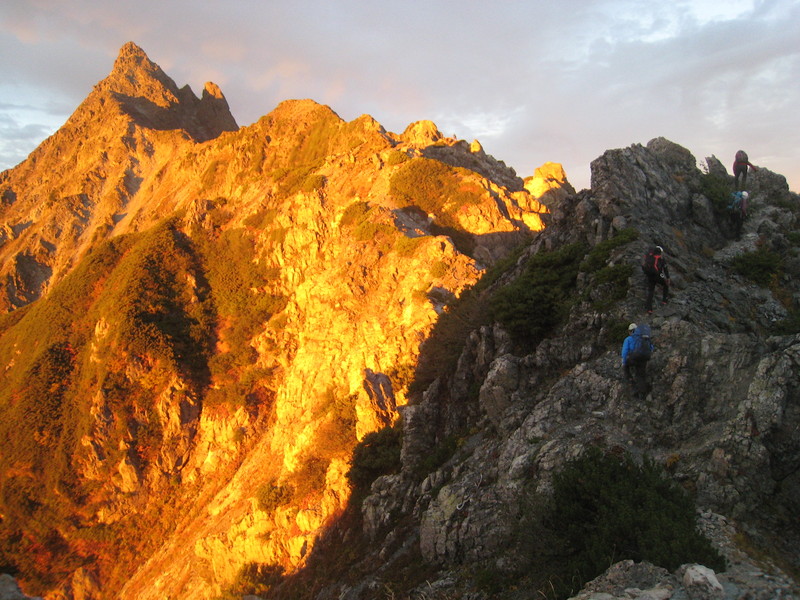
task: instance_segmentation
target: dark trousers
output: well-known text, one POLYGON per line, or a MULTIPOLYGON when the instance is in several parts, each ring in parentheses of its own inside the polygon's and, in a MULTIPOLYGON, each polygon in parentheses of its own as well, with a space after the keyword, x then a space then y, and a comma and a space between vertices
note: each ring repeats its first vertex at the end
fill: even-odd
POLYGON ((740 191, 745 189, 746 182, 748 171, 748 164, 740 165, 734 165, 734 173, 736 190, 740 191), (740 182, 740 177, 741 179, 741 185, 740 182))
POLYGON ((650 391, 650 386, 647 380, 646 368, 647 366, 647 360, 629 358, 626 362, 624 369, 626 377, 632 384, 635 397, 643 400, 650 391))
POLYGON ((738 239, 740 238, 743 226, 744 216, 741 210, 737 208, 731 214, 731 222, 737 238, 738 239))
POLYGON ((668 286, 666 279, 656 276, 647 275, 646 278, 647 291, 646 302, 646 311, 652 311, 655 286, 659 285, 663 287, 662 301, 667 302, 669 297, 668 286))

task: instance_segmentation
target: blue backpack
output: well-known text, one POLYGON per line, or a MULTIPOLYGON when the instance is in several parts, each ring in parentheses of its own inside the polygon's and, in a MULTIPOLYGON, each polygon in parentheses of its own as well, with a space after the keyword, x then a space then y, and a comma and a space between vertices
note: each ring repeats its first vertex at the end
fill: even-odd
POLYGON ((639 324, 633 332, 633 345, 629 354, 629 358, 644 360, 649 360, 652 354, 653 348, 651 341, 651 331, 648 324, 639 324))

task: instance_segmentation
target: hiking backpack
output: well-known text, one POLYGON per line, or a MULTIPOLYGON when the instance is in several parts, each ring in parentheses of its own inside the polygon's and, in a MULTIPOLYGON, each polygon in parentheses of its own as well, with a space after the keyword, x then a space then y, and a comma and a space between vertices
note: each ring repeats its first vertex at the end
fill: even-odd
POLYGON ((648 361, 652 354, 651 331, 648 324, 639 324, 633 332, 633 345, 628 356, 629 358, 648 361))
POLYGON ((743 219, 747 217, 748 204, 748 200, 740 190, 736 192, 732 193, 730 203, 727 208, 732 213, 736 214, 736 213, 740 214, 743 219))
POLYGON ((662 257, 657 253, 656 249, 651 249, 645 256, 642 265, 642 269, 645 274, 655 276, 660 275, 662 257))

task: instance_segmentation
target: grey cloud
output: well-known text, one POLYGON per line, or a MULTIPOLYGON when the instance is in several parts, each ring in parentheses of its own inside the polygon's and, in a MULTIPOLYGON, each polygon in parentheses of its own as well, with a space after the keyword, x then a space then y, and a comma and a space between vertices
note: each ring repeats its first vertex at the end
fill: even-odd
POLYGON ((27 84, 66 109, 64 119, 108 71, 121 44, 133 39, 180 84, 199 90, 207 79, 221 86, 239 123, 249 125, 286 98, 307 97, 325 103, 347 120, 367 112, 393 132, 419 119, 433 119, 442 129, 466 138, 480 132, 485 150, 527 175, 546 160, 562 162, 576 187, 588 186, 588 164, 606 149, 645 142, 661 134, 689 148, 699 159, 713 153, 724 160, 741 145, 771 169, 786 174, 795 190, 800 186, 795 112, 800 92, 795 82, 800 68, 796 35, 800 21, 800 5, 792 0, 729 3, 722 12, 713 2, 687 0, 649 5, 644 10, 639 0, 473 3, 455 0, 366 3, 359 0, 212 3, 142 0, 135 4, 85 0, 66 3, 51 1, 39 10, 20 0, 6 0, 0 12, 28 33, 24 37, 0 23, 0 54, 11 59, 0 67, 0 74, 27 84), (488 123, 482 127, 474 119, 483 113, 488 123))
POLYGON ((54 129, 48 125, 36 123, 19 123, 4 112, 4 105, 0 105, 0 171, 13 167, 22 162, 35 147, 45 138, 53 133, 54 129))

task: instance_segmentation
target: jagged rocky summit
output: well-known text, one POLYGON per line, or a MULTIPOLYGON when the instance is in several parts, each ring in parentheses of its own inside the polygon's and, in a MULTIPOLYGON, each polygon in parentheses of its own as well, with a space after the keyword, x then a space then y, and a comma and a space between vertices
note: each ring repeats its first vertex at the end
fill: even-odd
POLYGON ((128 230, 132 223, 120 223, 133 211, 139 211, 138 197, 149 197, 149 192, 140 188, 154 168, 163 174, 180 154, 180 150, 217 137, 224 132, 236 131, 238 127, 219 88, 208 82, 200 100, 187 85, 180 88, 132 42, 122 48, 111 73, 99 83, 59 130, 45 141, 22 163, 0 175, 0 252, 3 292, 0 296, 0 307, 4 312, 25 305, 38 298, 55 282, 60 280, 92 245, 110 233, 128 230))
POLYGON ((559 557, 532 538, 557 473, 591 448, 654 461, 693 496, 699 527, 727 561, 716 573, 696 564, 674 570, 623 560, 576 592, 582 598, 790 597, 797 594, 800 441, 797 437, 800 341, 792 322, 798 308, 797 203, 784 178, 763 168, 751 176, 751 212, 738 239, 724 211, 732 179, 713 156, 700 171, 690 151, 662 138, 605 153, 592 163, 592 188, 575 193, 558 165, 546 165, 526 181, 475 144, 444 137, 430 121, 411 124, 401 135, 388 132, 367 115, 346 124, 330 109, 310 101, 287 101, 251 126, 238 128, 216 92, 200 100, 175 86, 136 46, 127 45, 111 73, 58 133, 2 179, 2 267, 9 313, 0 325, 3 490, 0 535, 4 561, 18 568, 24 591, 64 598, 337 598, 530 598, 548 594, 533 575, 559 557), (374 478, 356 499, 346 477, 357 441, 400 420, 395 471, 374 478), (619 367, 619 349, 629 321, 649 321, 657 349, 648 366, 653 390, 642 402, 634 400, 619 367), (645 315, 639 260, 653 243, 665 247, 674 283, 670 302, 645 315))

